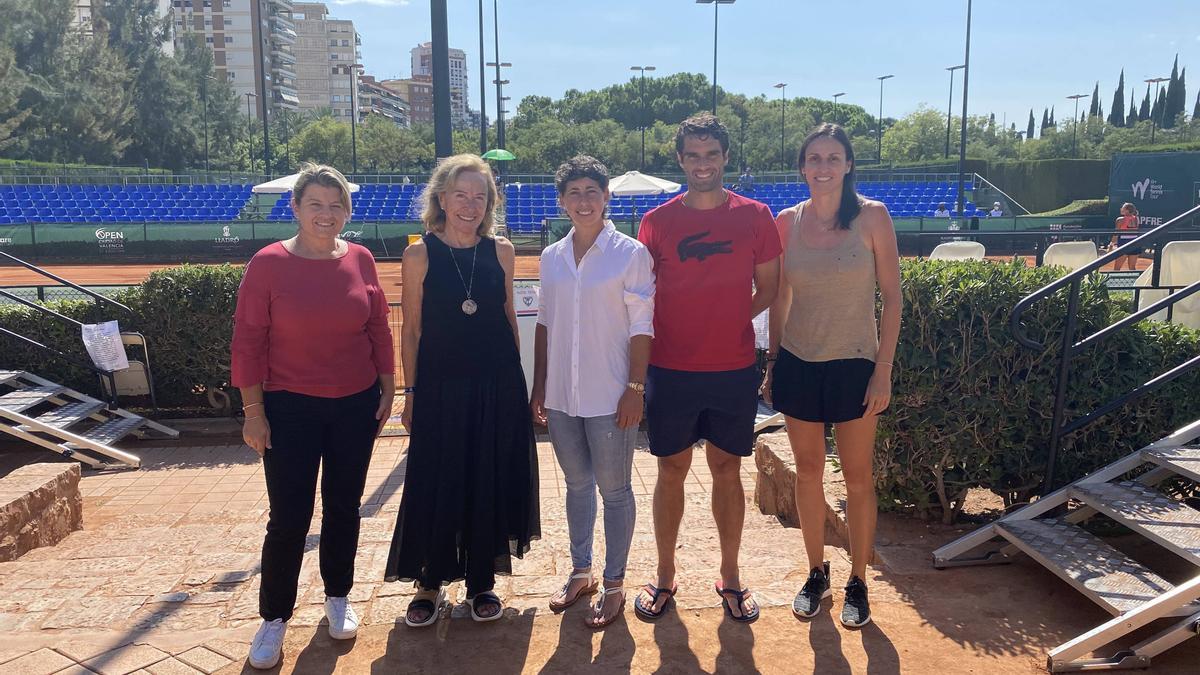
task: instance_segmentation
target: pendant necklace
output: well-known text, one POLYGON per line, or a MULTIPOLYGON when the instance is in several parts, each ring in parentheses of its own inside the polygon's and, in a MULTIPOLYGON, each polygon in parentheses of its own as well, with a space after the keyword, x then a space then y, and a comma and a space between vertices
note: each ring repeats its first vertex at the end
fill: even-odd
POLYGON ((461 306, 463 313, 469 316, 474 314, 478 308, 477 304, 471 297, 473 285, 478 245, 479 241, 472 247, 473 253, 470 280, 469 284, 463 276, 455 255, 453 247, 448 247, 451 253, 451 257, 457 271, 466 293, 466 297, 461 306))

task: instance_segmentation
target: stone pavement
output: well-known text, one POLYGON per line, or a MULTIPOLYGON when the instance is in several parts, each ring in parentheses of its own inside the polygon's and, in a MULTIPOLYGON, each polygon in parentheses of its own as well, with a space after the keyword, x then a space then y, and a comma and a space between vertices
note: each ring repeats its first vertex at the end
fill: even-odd
MULTIPOLYGON (((752 502, 755 467, 750 459, 743 464, 748 509, 742 551, 743 582, 754 589, 764 611, 759 623, 745 627, 724 618, 714 591, 719 555, 709 507, 710 477, 701 452, 696 454, 686 488, 687 507, 678 548, 680 594, 675 609, 654 625, 638 621, 627 605, 623 619, 599 634, 582 627, 583 603, 556 617, 545 605, 570 570, 561 479, 548 444, 539 444, 543 537, 496 587, 507 607, 502 621, 474 625, 461 605, 453 605, 434 629, 418 631, 397 623, 411 597, 411 586, 380 581, 403 484, 405 438, 380 440, 369 473, 362 511, 364 516, 353 599, 364 624, 356 641, 334 642, 323 627, 315 519, 301 575, 299 604, 288 632, 279 673, 463 673, 694 672, 1032 673, 1041 671, 1046 650, 1104 621, 1107 615, 1034 563, 937 571, 929 565, 929 551, 962 531, 883 513, 878 537, 886 564, 868 570, 875 622, 859 632, 843 629, 827 610, 812 622, 796 622, 786 607, 806 576, 801 533, 758 513, 752 502)), ((84 527, 54 546, 36 549, 0 567, 0 674, 253 673, 244 658, 257 625, 258 562, 267 506, 260 462, 244 445, 134 448, 144 461, 142 470, 83 473, 84 527)), ((633 466, 638 518, 627 575, 630 592, 653 577, 655 557, 650 505, 657 464, 649 454, 638 452, 633 466)), ((1155 672, 1194 674, 1200 640, 1194 640, 1155 660, 1155 672)), ((846 551, 827 546, 836 588, 831 612, 838 612, 849 563, 846 551)), ((0 453, 0 472, 23 461, 53 461, 49 452, 0 453)), ((462 600, 462 585, 453 586, 450 600, 462 600)), ((596 560, 602 560, 602 533, 598 532, 596 560)))
MULTIPOLYGON (((84 500, 84 527, 55 546, 35 549, 13 562, 0 563, 0 673, 209 673, 242 661, 258 622, 259 553, 268 510, 261 462, 241 444, 196 447, 139 448, 142 470, 85 471, 80 487, 84 500)), ((406 438, 384 438, 377 445, 367 479, 355 585, 351 597, 365 625, 393 625, 412 596, 411 584, 382 583, 383 569, 403 486, 406 438)), ((499 577, 496 590, 513 613, 542 608, 571 568, 563 502, 564 487, 549 443, 539 443, 543 538, 523 560, 515 561, 513 577, 499 577)), ((684 490, 689 504, 679 549, 680 607, 716 607, 720 602, 711 588, 717 576, 718 550, 707 501, 712 478, 699 451, 684 490)), ((787 531, 753 510, 754 465, 748 458, 742 472, 748 507, 746 578, 764 603, 789 603, 795 581, 778 583, 796 571, 792 562, 778 560, 778 545, 800 551, 799 531, 787 531), (769 551, 756 555, 750 542, 760 540, 769 551), (770 541, 757 533, 771 529, 770 541)), ((650 506, 657 461, 646 452, 636 453, 633 482, 639 517, 628 573, 631 586, 650 581, 656 564, 650 506)), ((323 619, 323 596, 316 549, 320 515, 319 499, 301 574, 298 607, 290 624, 292 633, 309 632, 323 619)), ((596 561, 603 561, 603 531, 598 525, 596 561)), ((450 588, 450 599, 462 599, 461 583, 450 588)), ((48 453, 33 453, 30 461, 54 461, 48 453)))

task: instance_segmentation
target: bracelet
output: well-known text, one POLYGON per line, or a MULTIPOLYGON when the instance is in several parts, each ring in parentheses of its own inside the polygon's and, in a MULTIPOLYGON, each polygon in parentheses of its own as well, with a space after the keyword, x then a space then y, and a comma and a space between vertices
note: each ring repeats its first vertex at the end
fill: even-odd
POLYGON ((263 418, 263 416, 259 415, 261 416, 250 417, 246 417, 245 420, 246 421, 254 420, 263 418))
POLYGON ((768 354, 765 359, 768 362, 772 362, 777 360, 778 358, 778 354, 773 354, 775 355, 768 354))
POLYGON ((404 394, 411 394, 415 392, 415 387, 403 387, 399 390, 404 394))
POLYGON ((254 403, 244 404, 243 407, 243 411, 248 408, 256 406, 262 406, 265 404, 261 402, 256 402, 254 403))

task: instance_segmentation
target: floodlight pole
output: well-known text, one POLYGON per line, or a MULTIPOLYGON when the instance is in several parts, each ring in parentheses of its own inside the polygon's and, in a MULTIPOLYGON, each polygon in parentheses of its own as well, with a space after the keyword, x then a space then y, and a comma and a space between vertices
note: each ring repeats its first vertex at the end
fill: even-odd
POLYGON ((960 128, 960 142, 958 175, 957 208, 960 217, 965 217, 965 165, 967 142, 968 87, 972 4, 972 0, 967 0, 967 8, 965 54, 963 69, 964 74, 963 85, 963 101, 962 116, 960 128))

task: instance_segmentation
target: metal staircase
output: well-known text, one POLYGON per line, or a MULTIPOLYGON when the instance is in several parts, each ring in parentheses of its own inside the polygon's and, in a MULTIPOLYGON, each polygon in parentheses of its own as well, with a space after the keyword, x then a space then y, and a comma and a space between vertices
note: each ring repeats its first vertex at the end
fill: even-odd
POLYGON ((1200 419, 1148 446, 1063 487, 1055 489, 1054 467, 1065 436, 1200 367, 1200 354, 1090 412, 1068 420, 1066 401, 1072 361, 1114 332, 1200 291, 1200 281, 1175 291, 1167 297, 1081 340, 1076 337, 1081 279, 1122 254, 1168 238, 1171 229, 1184 224, 1200 212, 1199 206, 1021 300, 1014 309, 1010 322, 1019 343, 1042 352, 1047 347, 1027 338, 1020 320, 1025 309, 1064 288, 1069 288, 1064 332, 1060 349, 1052 430, 1042 497, 1029 505, 934 551, 934 567, 941 568, 1009 562, 1017 553, 1025 553, 1113 615, 1113 619, 1049 651, 1047 667, 1052 672, 1150 667, 1153 657, 1200 633, 1200 510, 1158 488, 1164 484, 1200 486, 1200 419), (1186 572, 1168 580, 1085 528, 1090 519, 1103 515, 1186 562, 1186 572), (1131 646, 1125 646, 1131 634, 1163 619, 1168 622, 1149 629, 1153 633, 1131 646))
POLYGON ((130 435, 144 437, 153 432, 165 437, 178 438, 179 432, 120 408, 110 410, 104 402, 37 376, 21 371, 0 371, 0 431, 85 463, 95 468, 104 468, 116 465, 139 467, 139 457, 113 447, 113 443, 130 435))
MULTIPOLYGON (((138 457, 113 447, 113 443, 130 435, 144 437, 151 433, 173 438, 179 435, 177 431, 120 408, 118 404, 118 371, 108 370, 1 326, 0 335, 28 345, 97 375, 108 400, 102 401, 22 370, 0 370, 0 431, 98 468, 120 465, 135 467, 141 465, 138 457)), ((98 305, 132 313, 129 307, 61 278, 32 264, 0 251, 0 261, 13 262, 92 298, 98 305)), ((0 289, 0 296, 24 305, 51 319, 69 323, 81 328, 83 324, 52 309, 0 289)), ((151 401, 155 401, 152 378, 149 369, 149 353, 144 336, 134 333, 122 334, 125 342, 140 345, 145 354, 145 363, 130 361, 142 366, 151 401)))

